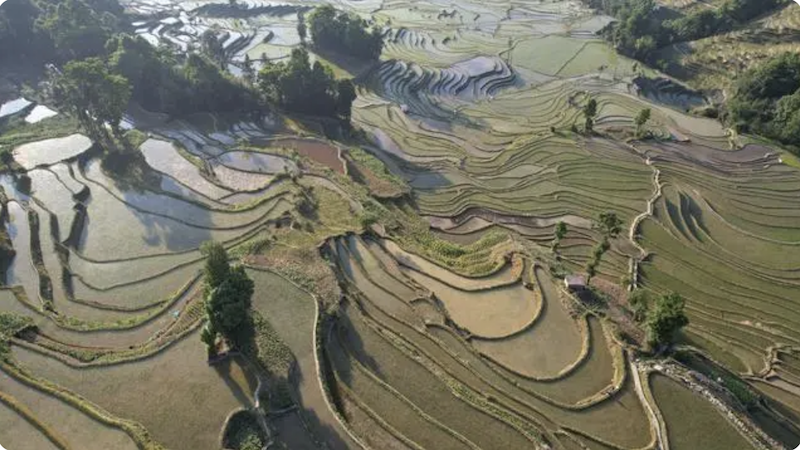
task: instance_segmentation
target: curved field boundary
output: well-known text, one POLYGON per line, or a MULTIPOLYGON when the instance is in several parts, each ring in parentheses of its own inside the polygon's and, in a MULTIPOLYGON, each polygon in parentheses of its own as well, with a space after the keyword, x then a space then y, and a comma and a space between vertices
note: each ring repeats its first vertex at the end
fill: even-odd
POLYGON ((413 450, 426 450, 408 438, 393 427, 358 398, 341 380, 338 374, 334 374, 337 384, 336 388, 339 392, 339 395, 346 398, 353 403, 380 426, 385 432, 413 450))
POLYGON ((642 364, 642 369, 648 376, 648 384, 651 375, 657 373, 666 377, 686 388, 700 394, 702 401, 709 402, 714 409, 740 434, 755 448, 761 450, 768 450, 782 448, 780 444, 762 430, 750 417, 745 411, 729 404, 732 395, 717 385, 711 380, 696 376, 694 372, 677 364, 668 362, 665 364, 661 361, 658 366, 653 363, 642 364))
MULTIPOLYGON (((511 395, 508 391, 494 385, 496 384, 488 380, 460 356, 442 345, 439 340, 427 334, 422 335, 432 341, 437 347, 454 360, 465 370, 473 376, 481 383, 486 383, 490 390, 481 392, 495 392, 500 395, 493 395, 494 402, 519 413, 522 406, 527 412, 522 415, 532 423, 542 426, 539 420, 545 419, 534 419, 531 413, 541 415, 538 408, 516 395, 511 395), (507 399, 518 406, 513 408, 503 399, 507 399)), ((422 354, 426 355, 430 358, 428 351, 419 347, 418 345, 410 343, 406 345, 414 345, 414 354, 422 354)), ((441 326, 440 328, 448 332, 458 340, 462 339, 448 327, 441 326)), ((371 318, 370 320, 378 320, 370 313, 363 309, 362 306, 361 310, 364 315, 371 318)), ((534 393, 532 393, 533 397, 546 403, 548 399, 534 393)), ((462 346, 470 352, 470 345, 462 340, 462 346)), ((510 389, 517 385, 512 382, 500 377, 509 384, 510 389)), ((478 361, 481 361, 480 356, 471 351, 478 361)), ((403 323, 397 319, 386 316, 401 323, 403 323)), ((407 323, 406 327, 413 330, 407 323)), ((451 369, 444 369, 449 373, 451 369)), ((526 390, 521 391, 527 394, 526 390)))
MULTIPOLYGON (((569 375, 579 368, 585 361, 588 357, 591 350, 591 338, 585 313, 578 318, 574 318, 576 324, 583 339, 580 352, 577 359, 568 366, 560 370, 556 375, 545 377, 538 377, 523 373, 517 370, 507 366, 503 363, 489 355, 479 352, 482 357, 518 376, 525 379, 538 382, 555 381, 562 379, 569 375)), ((534 276, 537 280, 537 287, 542 290, 541 280, 537 269, 540 266, 533 264, 532 269, 535 274, 534 276)), ((565 305, 561 294, 558 299, 569 312, 570 309, 565 305)), ((543 291, 541 294, 543 306, 545 297, 543 291)), ((508 337, 496 340, 499 341, 509 338, 508 337)), ((550 301, 558 301, 555 299, 550 299, 550 301)), ((551 308, 558 305, 550 305, 551 308)))
POLYGON ((0 403, 2 403, 21 416, 29 423, 39 431, 60 450, 71 450, 71 448, 65 441, 46 425, 39 420, 26 406, 20 403, 12 396, 0 391, 0 403))
MULTIPOLYGON (((384 241, 390 242, 403 252, 410 254, 446 271, 451 272, 457 276, 473 280, 484 280, 496 275, 511 262, 504 257, 499 257, 493 268, 486 273, 474 275, 463 274, 441 265, 430 258, 413 251, 409 251, 404 248, 393 239, 389 238, 385 238, 379 243, 384 251, 393 257, 400 264, 413 270, 415 268, 409 266, 398 259, 393 252, 386 248, 384 241)), ((513 250, 508 250, 503 254, 513 254, 513 250)), ((510 241, 508 240, 496 245, 495 247, 510 241)), ((449 284, 444 281, 438 280, 445 284, 449 284)), ((458 289, 465 289, 456 287, 458 289)))
POLYGON ((649 378, 650 380, 650 371, 647 369, 642 370, 636 361, 631 360, 631 367, 634 372, 633 377, 637 393, 648 414, 649 419, 656 432, 656 442, 661 448, 670 449, 666 423, 662 414, 656 402, 650 387, 649 378), (642 379, 643 377, 645 381, 643 384, 642 379))
POLYGON ((83 361, 69 354, 70 348, 79 351, 86 351, 90 349, 71 346, 52 341, 45 341, 53 344, 38 345, 18 338, 13 338, 11 342, 27 349, 58 360, 66 365, 76 369, 83 369, 101 366, 109 366, 147 359, 160 353, 198 329, 203 322, 202 316, 202 302, 195 302, 185 306, 181 314, 180 318, 168 325, 163 331, 158 333, 137 347, 126 349, 122 351, 116 351, 112 349, 92 349, 97 351, 102 350, 91 361, 83 361))
POLYGON ((162 445, 153 440, 149 433, 140 423, 129 420, 118 418, 102 408, 79 395, 46 380, 38 377, 12 362, 0 360, 0 369, 16 380, 34 389, 52 396, 70 405, 99 422, 111 427, 120 429, 130 436, 141 450, 166 450, 162 445))
POLYGON ((312 337, 314 344, 314 360, 316 371, 316 378, 323 395, 322 396, 329 410, 335 418, 337 422, 346 435, 363 450, 370 450, 352 431, 347 424, 345 419, 334 405, 331 397, 331 393, 325 382, 323 375, 325 373, 322 362, 322 356, 324 341, 320 332, 326 325, 320 309, 320 299, 314 294, 290 279, 283 276, 279 273, 266 267, 244 264, 247 268, 269 272, 274 274, 308 295, 314 300, 315 318, 312 333, 312 337))
POLYGON ((457 440, 466 446, 474 450, 482 450, 480 447, 459 433, 429 415, 418 406, 397 390, 377 376, 370 370, 362 365, 350 352, 343 344, 343 351, 345 351, 352 367, 370 379, 388 393, 402 402, 411 409, 424 420, 457 440))
MULTIPOLYGON (((458 328, 464 332, 469 334, 468 339, 477 338, 486 341, 501 341, 513 338, 529 331, 538 323, 545 306, 543 297, 538 291, 534 289, 533 294, 536 300, 535 301, 538 306, 534 312, 529 323, 522 328, 508 335, 499 337, 488 337, 479 335, 466 330, 459 326, 458 328)), ((454 325, 454 323, 448 312, 447 317, 454 325)))
MULTIPOLYGON (((139 261, 160 257, 179 255, 197 252, 198 248, 194 248, 175 252, 166 252, 142 255, 128 258, 118 258, 103 260, 98 260, 84 255, 74 250, 70 249, 70 253, 78 255, 81 259, 95 264, 112 263, 139 261)), ((261 217, 262 222, 255 221, 256 225, 247 233, 238 236, 222 243, 225 244, 238 243, 246 236, 250 236, 260 230, 264 227, 279 221, 279 218, 263 220, 265 217, 261 217)), ((281 202, 292 204, 290 201, 285 199, 288 195, 286 192, 282 192, 276 196, 277 200, 269 212, 273 213, 281 202)), ((123 283, 118 286, 133 284, 131 283, 123 283)), ((208 229, 215 230, 213 227, 208 229)), ((269 198, 268 200, 273 200, 273 198, 269 198)), ((154 276, 148 277, 153 278, 154 276)))
MULTIPOLYGON (((614 369, 614 375, 608 388, 602 390, 591 397, 575 404, 568 404, 559 402, 539 393, 518 385, 517 387, 540 399, 553 405, 566 409, 579 410, 587 408, 613 396, 623 387, 627 374, 625 367, 624 354, 613 349, 609 349, 613 359, 614 369)), ((582 366, 587 359, 591 344, 591 334, 585 321, 587 316, 583 315, 585 327, 584 335, 588 343, 584 345, 585 351, 573 366, 569 367, 566 372, 551 380, 532 380, 536 381, 558 381, 566 377, 582 366)), ((415 329, 416 327, 381 307, 365 297, 362 301, 368 301, 375 309, 410 328, 415 329)), ((463 341, 464 345, 471 350, 476 357, 480 358, 485 356, 473 349, 464 338, 453 332, 456 338, 463 341)), ((490 368, 508 382, 516 385, 515 381, 490 364, 490 368)), ((608 328, 603 325, 603 331, 605 339, 604 345, 608 345, 611 341, 608 328)), ((436 324, 428 324, 428 326, 434 326, 451 332, 449 327, 436 324)), ((377 320, 368 313, 362 309, 362 314, 372 319, 377 320)), ((433 339, 442 349, 449 353, 451 352, 440 345, 433 339)), ((424 351, 418 348, 415 352, 424 351)), ((345 275, 341 274, 343 278, 348 279, 345 275)), ((504 368, 502 364, 496 363, 504 368)), ((508 369, 512 373, 517 373, 508 369)), ((476 372, 474 374, 480 377, 476 372)))
POLYGON ((530 426, 533 422, 526 417, 524 421, 516 410, 506 405, 504 401, 497 399, 490 400, 484 393, 470 385, 461 381, 442 366, 435 362, 428 352, 389 328, 383 327, 372 317, 357 304, 357 312, 368 327, 387 343, 408 357, 414 363, 419 364, 441 382, 445 384, 452 395, 464 402, 476 411, 493 418, 515 429, 527 439, 534 443, 541 443, 541 432, 539 428, 530 426))
MULTIPOLYGON (((119 195, 96 181, 86 178, 88 180, 96 184, 102 189, 106 190, 108 194, 123 204, 128 208, 132 209, 142 214, 163 218, 177 222, 192 228, 207 230, 238 230, 250 227, 265 219, 269 215, 270 210, 265 211, 263 214, 248 222, 231 226, 209 226, 194 224, 177 217, 166 214, 149 211, 141 207, 128 203, 125 199, 118 196, 119 195)), ((240 212, 251 210, 266 203, 274 198, 284 195, 286 192, 278 191, 271 197, 260 198, 257 202, 239 209, 227 210, 216 210, 205 205, 201 206, 201 208, 214 213, 225 214, 235 215, 240 212)))

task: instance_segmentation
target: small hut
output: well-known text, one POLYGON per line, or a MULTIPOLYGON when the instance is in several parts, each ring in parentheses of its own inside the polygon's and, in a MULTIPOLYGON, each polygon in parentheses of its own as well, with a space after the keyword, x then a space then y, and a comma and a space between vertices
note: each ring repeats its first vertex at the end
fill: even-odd
POLYGON ((573 292, 582 292, 587 289, 587 285, 585 277, 580 275, 576 275, 572 274, 565 277, 565 286, 568 291, 573 292))

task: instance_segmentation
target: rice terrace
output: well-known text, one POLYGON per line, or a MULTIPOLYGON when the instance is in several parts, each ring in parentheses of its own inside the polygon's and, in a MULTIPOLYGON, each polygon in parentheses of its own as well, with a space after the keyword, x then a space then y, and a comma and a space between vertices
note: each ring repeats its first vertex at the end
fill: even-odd
POLYGON ((800 442, 800 7, 789 0, 334 0, 331 4, 306 0, 7 0, 0 9, 0 448, 11 450, 501 450, 534 449, 591 450, 795 449, 800 442))

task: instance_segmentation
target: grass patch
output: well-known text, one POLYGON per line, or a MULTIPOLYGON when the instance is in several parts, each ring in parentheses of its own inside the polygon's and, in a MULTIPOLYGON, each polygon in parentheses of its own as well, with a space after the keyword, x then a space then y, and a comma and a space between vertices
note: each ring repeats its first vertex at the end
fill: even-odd
POLYGON ((357 182, 367 185, 371 193, 377 197, 384 198, 390 198, 399 196, 409 192, 409 188, 404 180, 388 171, 385 165, 377 158, 365 151, 359 148, 350 148, 346 154, 352 164, 349 173, 357 182))
POLYGON ((9 152, 18 146, 30 142, 62 137, 71 135, 81 131, 80 125, 77 119, 65 114, 60 114, 30 125, 21 118, 15 118, 0 126, 0 154, 9 152))
POLYGON ((249 411, 239 411, 230 418, 225 429, 222 442, 225 449, 238 450, 261 450, 266 440, 266 439, 254 413, 249 411))

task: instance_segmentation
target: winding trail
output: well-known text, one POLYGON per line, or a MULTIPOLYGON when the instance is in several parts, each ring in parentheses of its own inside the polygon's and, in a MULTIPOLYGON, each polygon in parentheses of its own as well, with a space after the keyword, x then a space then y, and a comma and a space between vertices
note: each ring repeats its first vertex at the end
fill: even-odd
POLYGON ((636 241, 635 236, 641 222, 646 218, 653 216, 655 203, 662 195, 661 172, 653 163, 651 158, 641 155, 635 146, 629 145, 629 148, 644 158, 646 165, 652 168, 653 172, 653 181, 654 189, 653 196, 647 201, 647 210, 636 216, 632 222, 629 230, 628 237, 629 241, 635 246, 640 253, 638 257, 631 257, 629 265, 631 284, 631 289, 638 288, 638 265, 649 253, 636 241))

